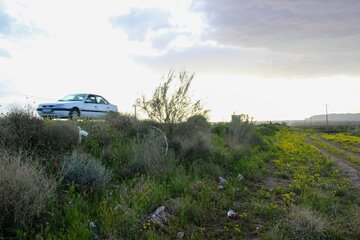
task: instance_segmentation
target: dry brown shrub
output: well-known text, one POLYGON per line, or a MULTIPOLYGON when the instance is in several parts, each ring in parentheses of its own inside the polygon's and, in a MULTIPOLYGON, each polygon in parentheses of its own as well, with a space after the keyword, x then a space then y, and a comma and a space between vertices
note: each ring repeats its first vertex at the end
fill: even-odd
POLYGON ((1 127, 4 134, 0 136, 1 141, 2 141, 7 145, 21 147, 33 147, 37 146, 42 136, 43 131, 43 122, 39 117, 38 119, 30 108, 25 108, 13 107, 1 120, 1 127))
POLYGON ((24 154, 18 153, 10 153, 3 149, 0 149, 0 221, 0 225, 7 227, 16 225, 17 226, 24 226, 30 222, 34 217, 38 215, 46 209, 49 199, 53 196, 56 185, 55 181, 48 178, 41 167, 24 154))

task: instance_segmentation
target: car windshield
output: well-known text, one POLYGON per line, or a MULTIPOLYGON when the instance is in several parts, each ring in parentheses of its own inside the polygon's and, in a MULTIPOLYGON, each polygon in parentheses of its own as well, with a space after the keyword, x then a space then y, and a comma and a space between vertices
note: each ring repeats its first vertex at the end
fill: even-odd
POLYGON ((84 101, 84 100, 86 96, 86 94, 70 94, 72 95, 68 95, 58 101, 84 101))

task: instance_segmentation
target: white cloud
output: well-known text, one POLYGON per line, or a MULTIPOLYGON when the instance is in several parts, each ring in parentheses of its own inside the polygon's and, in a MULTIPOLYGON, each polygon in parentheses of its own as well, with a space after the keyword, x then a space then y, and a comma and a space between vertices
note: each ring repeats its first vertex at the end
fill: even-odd
POLYGON ((115 17, 111 17, 110 20, 114 28, 121 27, 125 31, 126 31, 128 35, 130 40, 144 40, 146 35, 150 31, 157 31, 168 28, 171 26, 169 22, 170 14, 167 12, 157 9, 131 9, 130 13, 126 15, 122 15, 115 17))
POLYGON ((210 29, 202 36, 206 40, 213 40, 222 45, 255 48, 266 48, 274 52, 289 54, 294 56, 289 63, 287 58, 280 62, 274 61, 273 66, 275 75, 301 76, 311 74, 326 76, 341 74, 360 75, 360 51, 356 48, 360 43, 360 2, 356 0, 343 1, 339 0, 323 1, 290 1, 278 0, 262 1, 258 0, 252 1, 242 0, 238 1, 226 0, 222 1, 209 0, 205 1, 193 1, 192 11, 201 12, 210 29), (299 73, 296 68, 305 74, 299 73))
MULTIPOLYGON (((150 33, 143 43, 154 49, 148 54, 135 54, 135 60, 148 66, 160 69, 169 68, 169 66, 192 67, 198 70, 219 72, 223 71, 267 77, 317 77, 342 75, 355 76, 360 75, 360 51, 355 46, 360 45, 360 18, 357 14, 360 5, 356 0, 352 6, 340 1, 305 1, 301 2, 273 0, 265 2, 261 1, 234 1, 226 0, 221 2, 220 1, 188 1, 177 12, 172 11, 171 19, 178 21, 171 22, 172 26, 156 31, 142 31, 150 33), (194 20, 195 24, 191 29, 189 19, 194 20)), ((161 19, 157 24, 161 25, 161 19)))
POLYGON ((188 11, 192 1, 186 0, 180 0, 176 2, 174 0, 171 5, 166 7, 162 6, 158 8, 151 7, 149 8, 131 8, 128 12, 113 16, 109 19, 114 28, 121 28, 127 35, 130 40, 140 42, 148 46, 154 50, 152 55, 154 56, 158 55, 169 50, 173 50, 178 47, 181 49, 194 45, 200 38, 201 34, 205 27, 204 23, 199 15, 188 11))

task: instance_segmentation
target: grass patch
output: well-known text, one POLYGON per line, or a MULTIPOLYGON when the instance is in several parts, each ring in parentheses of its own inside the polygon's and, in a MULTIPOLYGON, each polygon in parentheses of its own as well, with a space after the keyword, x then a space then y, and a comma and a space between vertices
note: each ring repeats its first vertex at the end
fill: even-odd
MULTIPOLYGON (((31 201, 29 211, 32 203, 41 204, 39 213, 27 215, 23 224, 13 224, 10 231, 20 239, 35 239, 40 236, 49 239, 91 239, 95 237, 91 225, 95 224, 101 239, 177 239, 179 235, 186 239, 243 239, 250 238, 291 239, 316 238, 355 239, 359 234, 359 200, 349 187, 349 182, 343 179, 330 161, 315 148, 306 143, 305 138, 311 133, 286 127, 270 125, 256 125, 249 120, 211 125, 205 118, 197 116, 172 126, 146 121, 139 121, 130 116, 111 114, 102 121, 58 122, 27 118, 20 114, 17 124, 27 124, 20 129, 41 129, 47 133, 43 136, 38 136, 36 131, 23 131, 32 139, 20 145, 5 143, 11 128, 3 124, 9 116, 0 117, 0 138, 6 149, 18 150, 26 148, 33 149, 34 156, 25 161, 21 156, 17 166, 17 155, 8 155, 12 160, 2 164, 0 168, 12 166, 13 170, 0 175, 0 179, 7 178, 24 187, 7 188, 3 199, 10 196, 27 197, 26 189, 36 189, 33 199, 46 195, 45 201, 31 201), (153 223, 148 219, 162 205, 168 214, 164 227, 153 223), (73 130, 77 131, 77 124, 90 134, 81 144, 75 143, 73 130), (60 172, 64 178, 56 190, 47 195, 46 184, 55 182, 60 172), (25 168, 33 173, 17 179, 15 174, 10 174, 25 168), (42 169, 51 169, 55 162, 64 168, 58 167, 47 176, 42 169), (154 126, 162 131, 169 141, 168 150, 163 135, 158 131, 153 131, 154 126), (46 144, 45 151, 35 150, 40 143, 46 144), (231 217, 227 215, 229 209, 237 213, 231 217), (356 219, 348 222, 347 216, 356 219), (67 129, 66 133, 61 133, 61 129, 67 129), (20 189, 18 195, 14 189, 20 189), (38 175, 41 181, 35 180, 38 175)), ((14 200, 14 206, 26 201, 14 200)), ((0 236, 6 236, 2 225, 0 236)), ((4 212, 11 213, 9 206, 4 212)), ((8 220, 1 218, 2 224, 8 220)))

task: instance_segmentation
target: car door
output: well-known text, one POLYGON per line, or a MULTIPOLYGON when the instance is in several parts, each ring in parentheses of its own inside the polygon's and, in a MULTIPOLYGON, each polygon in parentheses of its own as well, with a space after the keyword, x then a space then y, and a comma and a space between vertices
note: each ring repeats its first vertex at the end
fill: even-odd
POLYGON ((101 115, 105 115, 111 110, 109 104, 107 100, 101 96, 97 95, 96 98, 98 105, 99 114, 101 115))
POLYGON ((97 99, 96 101, 96 97, 97 96, 89 94, 91 95, 88 95, 84 102, 84 106, 82 110, 82 116, 87 117, 96 117, 98 108, 97 99))

